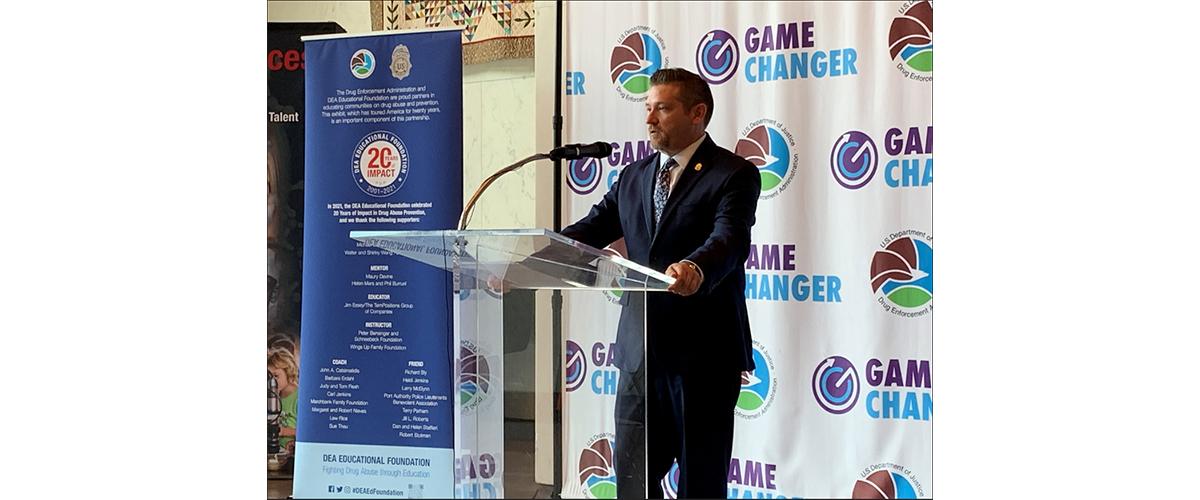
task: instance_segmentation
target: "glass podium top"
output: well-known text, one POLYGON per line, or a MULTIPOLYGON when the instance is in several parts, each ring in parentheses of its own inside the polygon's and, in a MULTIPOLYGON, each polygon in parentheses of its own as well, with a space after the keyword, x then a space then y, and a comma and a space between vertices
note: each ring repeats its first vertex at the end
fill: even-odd
POLYGON ((511 229, 505 230, 381 231, 352 231, 349 236, 365 247, 374 247, 452 272, 462 278, 471 278, 499 287, 501 279, 506 289, 566 289, 663 291, 676 280, 662 273, 623 258, 615 252, 596 249, 546 229, 511 229))

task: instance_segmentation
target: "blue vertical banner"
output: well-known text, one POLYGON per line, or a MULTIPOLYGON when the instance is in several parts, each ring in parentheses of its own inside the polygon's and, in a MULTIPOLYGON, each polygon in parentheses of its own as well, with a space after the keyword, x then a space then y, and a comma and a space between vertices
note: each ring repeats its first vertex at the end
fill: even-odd
POLYGON ((293 495, 297 498, 452 497, 454 480, 454 365, 452 284, 448 273, 356 243, 348 234, 355 230, 452 230, 462 207, 462 53, 460 29, 400 33, 305 36, 305 206, 300 393, 293 495))

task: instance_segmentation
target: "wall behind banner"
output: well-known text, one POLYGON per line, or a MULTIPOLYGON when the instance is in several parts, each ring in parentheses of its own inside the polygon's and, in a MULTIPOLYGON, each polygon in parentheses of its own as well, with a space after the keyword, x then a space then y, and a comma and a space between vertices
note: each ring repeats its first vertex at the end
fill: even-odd
MULTIPOLYGON (((736 412, 736 436, 727 480, 730 498, 834 497, 911 498, 932 496, 932 5, 928 2, 689 2, 567 3, 564 18, 564 143, 605 138, 614 144, 612 157, 575 165, 565 182, 564 221, 576 220, 598 201, 626 165, 651 154, 644 125, 648 76, 660 67, 681 67, 702 75, 713 89, 715 114, 707 131, 715 142, 758 165, 763 182, 747 271, 746 295, 754 339, 755 371, 745 373, 736 412)), ((607 322, 614 333, 619 308, 612 297, 597 294, 567 302, 564 364, 587 377, 568 385, 564 419, 564 496, 600 497, 606 476, 593 459, 612 437, 612 396, 616 372, 603 355, 613 336, 585 337, 586 326, 607 322)), ((668 495, 675 493, 676 470, 663 481, 668 495)))

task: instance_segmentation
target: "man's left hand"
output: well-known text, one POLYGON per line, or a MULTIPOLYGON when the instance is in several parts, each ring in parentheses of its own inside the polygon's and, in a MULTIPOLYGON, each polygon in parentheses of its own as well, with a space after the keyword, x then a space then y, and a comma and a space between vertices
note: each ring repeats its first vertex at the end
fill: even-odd
POLYGON ((688 262, 679 262, 670 265, 666 270, 665 274, 676 279, 674 283, 669 286, 667 290, 682 296, 689 296, 695 293, 698 289, 701 283, 701 275, 694 265, 688 262))

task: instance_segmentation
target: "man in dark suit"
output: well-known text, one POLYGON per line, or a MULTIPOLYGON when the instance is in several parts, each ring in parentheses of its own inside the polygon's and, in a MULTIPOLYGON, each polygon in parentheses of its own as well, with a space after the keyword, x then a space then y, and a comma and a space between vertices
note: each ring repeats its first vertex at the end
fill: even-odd
POLYGON ((621 369, 616 406, 616 461, 619 498, 663 498, 659 482, 676 459, 680 463, 679 497, 725 498, 734 426, 734 408, 741 387, 741 372, 753 369, 751 338, 744 295, 746 261, 761 183, 759 172, 750 162, 715 144, 704 130, 712 117, 713 99, 707 83, 696 74, 674 67, 655 72, 646 103, 646 122, 651 145, 659 152, 626 167, 613 187, 586 217, 561 231, 565 235, 599 249, 623 237, 629 259, 675 278, 667 293, 627 294, 618 331, 616 365, 621 369), (642 354, 642 311, 645 315, 645 363, 642 354))

